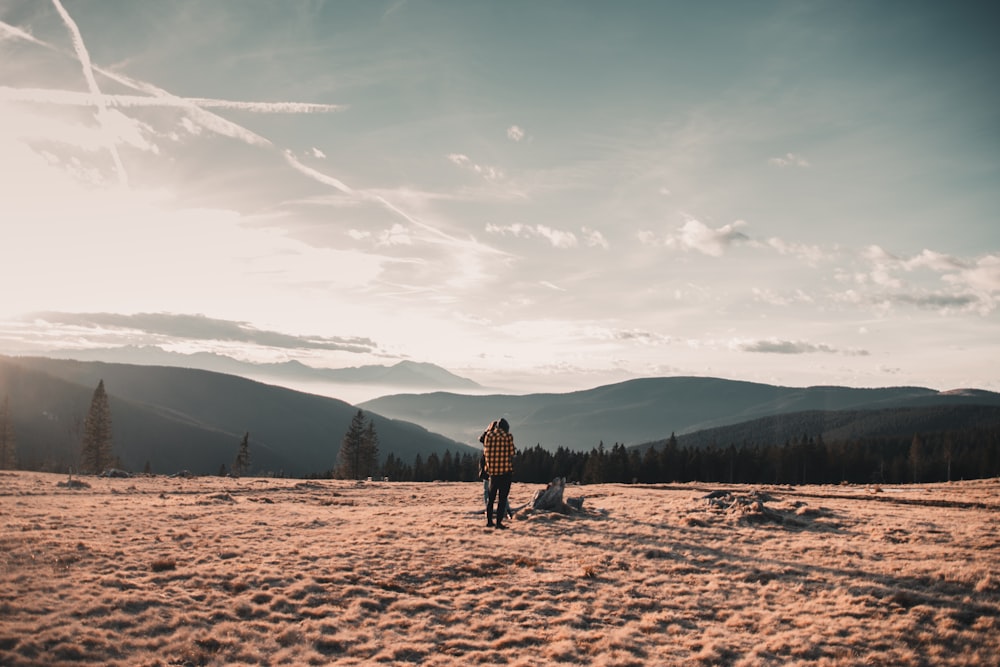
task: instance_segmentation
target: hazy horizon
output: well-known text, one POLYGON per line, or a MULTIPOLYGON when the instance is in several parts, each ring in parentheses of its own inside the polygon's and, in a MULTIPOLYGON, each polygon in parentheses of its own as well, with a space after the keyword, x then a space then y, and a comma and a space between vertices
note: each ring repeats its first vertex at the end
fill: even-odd
POLYGON ((119 6, 70 0, 10 0, 0 5, 0 223, 5 239, 0 281, 10 286, 0 307, 0 353, 16 355, 146 344, 177 352, 214 352, 253 362, 297 361, 330 369, 411 360, 432 363, 487 386, 522 393, 586 389, 638 377, 692 375, 775 384, 1000 389, 1000 137, 1000 95, 994 83, 1000 48, 991 31, 997 10, 982 3, 891 2, 627 3, 568 2, 444 3, 433 0, 310 3, 138 1, 119 6))

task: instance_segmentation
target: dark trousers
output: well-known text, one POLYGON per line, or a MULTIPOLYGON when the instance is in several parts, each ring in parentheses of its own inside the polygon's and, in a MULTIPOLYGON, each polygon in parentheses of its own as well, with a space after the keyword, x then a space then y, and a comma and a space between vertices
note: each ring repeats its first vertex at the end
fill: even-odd
POLYGON ((512 479, 512 473, 507 473, 499 475, 490 476, 489 499, 487 506, 487 517, 488 523, 492 523, 494 515, 494 502, 499 499, 497 506, 501 511, 497 515, 496 523, 501 524, 504 517, 503 513, 503 509, 507 507, 508 500, 512 479))

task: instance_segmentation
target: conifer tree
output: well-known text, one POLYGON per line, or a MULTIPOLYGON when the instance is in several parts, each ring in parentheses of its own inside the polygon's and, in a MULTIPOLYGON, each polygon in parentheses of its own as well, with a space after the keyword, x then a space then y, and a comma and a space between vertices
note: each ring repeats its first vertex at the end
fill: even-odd
POLYGON ((232 472, 234 476, 239 477, 246 473, 249 469, 251 459, 249 449, 249 433, 245 432, 240 444, 238 451, 232 466, 232 472))
POLYGON ((379 455, 379 442, 373 421, 369 420, 362 439, 362 450, 360 458, 361 463, 360 476, 375 476, 379 455))
POLYGON ((338 455, 337 476, 344 479, 359 479, 361 474, 363 453, 365 446, 365 420, 363 411, 359 409, 352 419, 348 430, 343 437, 338 455))
POLYGON ((81 470, 85 472, 100 473, 113 464, 112 447, 112 420, 109 400, 102 378, 93 394, 90 409, 84 423, 84 430, 81 451, 81 470))
POLYGON ((13 426, 9 413, 9 397, 5 396, 2 405, 0 405, 0 469, 13 469, 17 467, 16 447, 13 426))

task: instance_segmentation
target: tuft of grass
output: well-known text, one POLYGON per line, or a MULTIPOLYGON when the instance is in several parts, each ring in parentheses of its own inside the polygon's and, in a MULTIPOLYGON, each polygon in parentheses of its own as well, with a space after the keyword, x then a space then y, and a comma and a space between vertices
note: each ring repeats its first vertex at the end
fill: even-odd
POLYGON ((159 572, 175 570, 177 565, 176 560, 168 558, 155 559, 150 563, 150 567, 153 572, 159 572))
POLYGON ((539 566, 540 562, 539 560, 528 556, 518 556, 513 560, 515 566, 521 567, 534 568, 539 566))

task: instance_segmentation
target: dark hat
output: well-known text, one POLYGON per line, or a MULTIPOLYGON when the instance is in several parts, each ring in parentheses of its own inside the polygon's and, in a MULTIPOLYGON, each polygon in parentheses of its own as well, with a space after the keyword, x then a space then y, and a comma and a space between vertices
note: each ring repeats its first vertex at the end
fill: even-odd
POLYGON ((498 427, 505 432, 509 432, 509 425, 505 418, 501 418, 497 423, 498 427))

